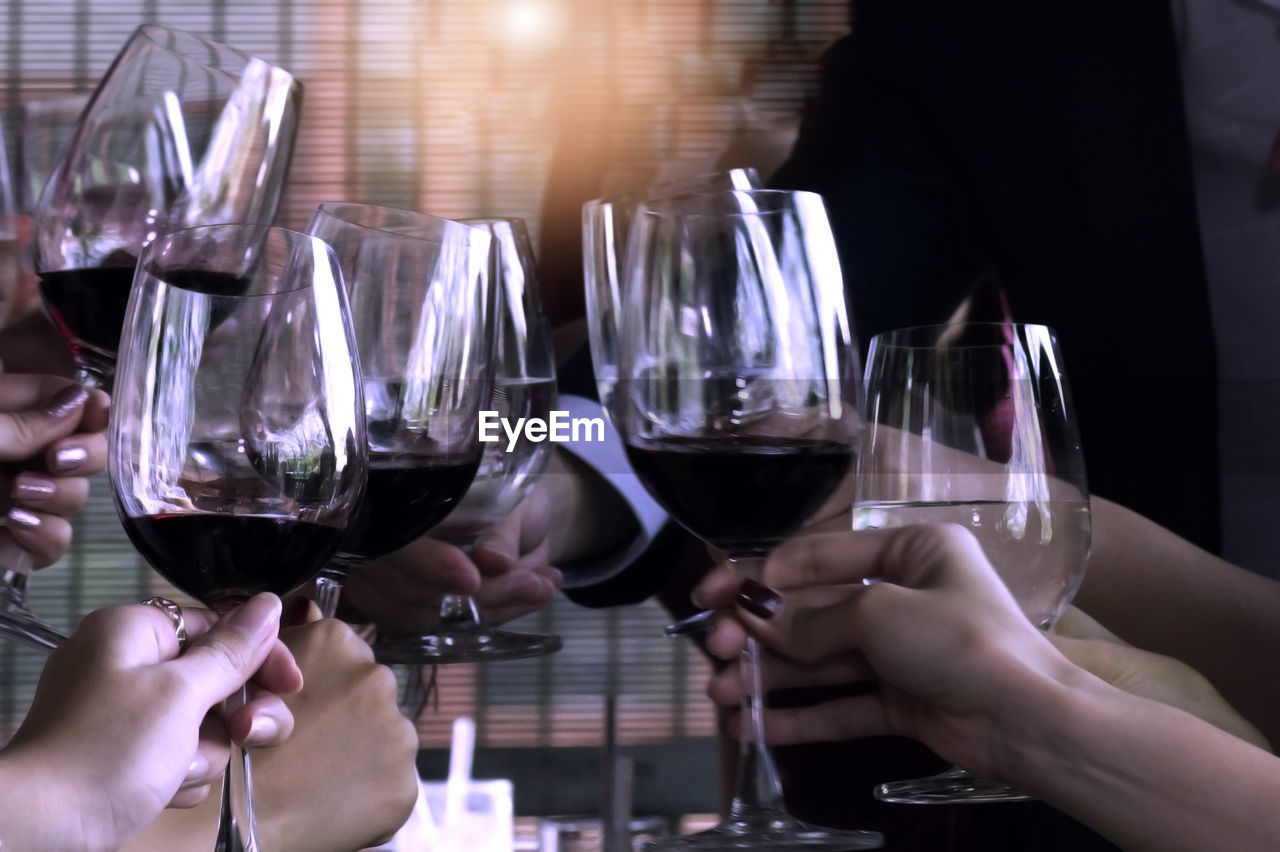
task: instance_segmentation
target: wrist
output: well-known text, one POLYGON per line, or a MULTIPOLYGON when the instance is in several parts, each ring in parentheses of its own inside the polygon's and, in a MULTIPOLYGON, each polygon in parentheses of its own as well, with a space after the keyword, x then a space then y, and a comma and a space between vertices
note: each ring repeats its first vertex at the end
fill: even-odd
POLYGON ((105 850, 112 847, 97 829, 84 819, 86 799, 75 794, 71 781, 56 770, 54 763, 37 750, 13 746, 0 751, 0 789, 6 791, 0 801, 0 850, 16 852, 29 849, 70 850, 105 850))
POLYGON ((1002 698, 997 711, 990 718, 987 745, 988 766, 983 768, 984 774, 1013 784, 1024 789, 1035 784, 1032 775, 1043 775, 1045 767, 1070 764, 1077 752, 1075 737, 1088 729, 1085 719, 1094 712, 1106 685, 1060 656, 1039 668, 1031 667, 1016 682, 997 689, 1002 698))

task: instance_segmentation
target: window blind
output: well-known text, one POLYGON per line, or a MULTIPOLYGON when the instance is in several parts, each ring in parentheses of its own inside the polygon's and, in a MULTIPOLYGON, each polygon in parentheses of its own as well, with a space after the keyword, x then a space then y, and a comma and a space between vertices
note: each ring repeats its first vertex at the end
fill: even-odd
MULTIPOLYGON (((536 240, 550 169, 556 150, 580 144, 602 153, 600 187, 636 184, 669 169, 705 170, 733 139, 790 128, 811 86, 821 49, 848 28, 845 0, 211 0, 195 3, 140 0, 11 0, 0 4, 0 110, 12 148, 23 102, 88 91, 138 24, 154 21, 220 39, 288 68, 305 83, 303 119, 279 222, 301 228, 319 201, 344 199, 416 209, 447 217, 524 216, 536 240)), ((605 692, 617 694, 620 744, 638 744, 714 734, 713 712, 703 693, 709 666, 689 643, 660 637, 665 615, 655 603, 600 611, 584 609, 562 599, 513 626, 562 634, 565 650, 551 657, 492 665, 444 667, 440 674, 439 710, 418 720, 424 746, 447 745, 451 718, 464 713, 476 716, 481 746, 599 745, 603 737, 605 692)), ((105 478, 96 478, 90 503, 76 520, 75 546, 58 565, 36 574, 30 585, 33 609, 66 629, 91 608, 153 594, 158 582, 129 546, 117 521, 105 478)), ((28 704, 43 655, 0 643, 0 736, 17 724, 28 704)))

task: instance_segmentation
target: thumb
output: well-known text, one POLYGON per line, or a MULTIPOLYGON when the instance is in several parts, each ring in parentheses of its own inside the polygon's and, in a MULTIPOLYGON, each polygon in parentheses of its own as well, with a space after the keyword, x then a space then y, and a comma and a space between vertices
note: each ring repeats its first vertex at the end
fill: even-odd
POLYGON ((207 709, 230 695, 245 684, 265 661, 278 636, 282 606, 278 596, 262 592, 226 615, 207 632, 194 641, 181 656, 171 663, 181 670, 188 683, 192 685, 194 697, 207 709))

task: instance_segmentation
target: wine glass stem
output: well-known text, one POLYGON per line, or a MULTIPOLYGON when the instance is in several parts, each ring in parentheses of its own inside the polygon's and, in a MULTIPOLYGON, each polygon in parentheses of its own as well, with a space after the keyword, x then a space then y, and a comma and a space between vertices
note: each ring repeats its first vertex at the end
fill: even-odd
MULTIPOLYGON (((238 745, 233 745, 231 757, 223 782, 222 806, 215 852, 258 852, 252 797, 252 778, 249 752, 238 745)), ((224 713, 227 718, 247 702, 247 690, 243 687, 224 702, 224 713)))
MULTIPOLYGON (((754 638, 749 638, 740 658, 743 693, 742 713, 747 725, 740 742, 735 792, 730 808, 730 820, 740 824, 767 823, 785 813, 782 803, 782 790, 776 767, 764 742, 764 693, 760 657, 760 646, 754 638)), ((740 578, 760 579, 764 562, 763 557, 748 557, 731 560, 740 578)))
POLYGON ((110 379, 81 362, 77 360, 73 375, 74 381, 87 388, 110 390, 111 383, 110 379))
POLYGON ((314 578, 311 597, 324 618, 331 618, 335 616, 341 595, 342 585, 346 575, 340 570, 336 570, 331 566, 327 566, 314 578))
POLYGON ((481 629, 484 625, 474 598, 469 595, 445 594, 442 599, 440 606, 440 629, 451 632, 476 631, 481 629))

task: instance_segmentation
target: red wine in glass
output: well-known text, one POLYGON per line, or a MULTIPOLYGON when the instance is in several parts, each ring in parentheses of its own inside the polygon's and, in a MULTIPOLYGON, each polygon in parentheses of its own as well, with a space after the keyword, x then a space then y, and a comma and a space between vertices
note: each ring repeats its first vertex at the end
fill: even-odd
POLYGON ((703 540, 728 553, 765 553, 811 518, 849 472, 854 452, 848 443, 827 440, 746 435, 726 440, 672 437, 626 446, 626 454, 639 479, 678 521, 703 540))
POLYGON ((162 514, 123 518, 123 526, 135 548, 167 581, 217 608, 221 601, 242 601, 262 591, 283 595, 315 576, 343 539, 342 530, 283 516, 208 514, 162 514))
POLYGON ((461 458, 422 456, 376 452, 370 454, 368 480, 364 498, 341 550, 367 560, 380 557, 407 545, 438 524, 456 507, 470 486, 479 466, 481 455, 478 451, 461 458))

